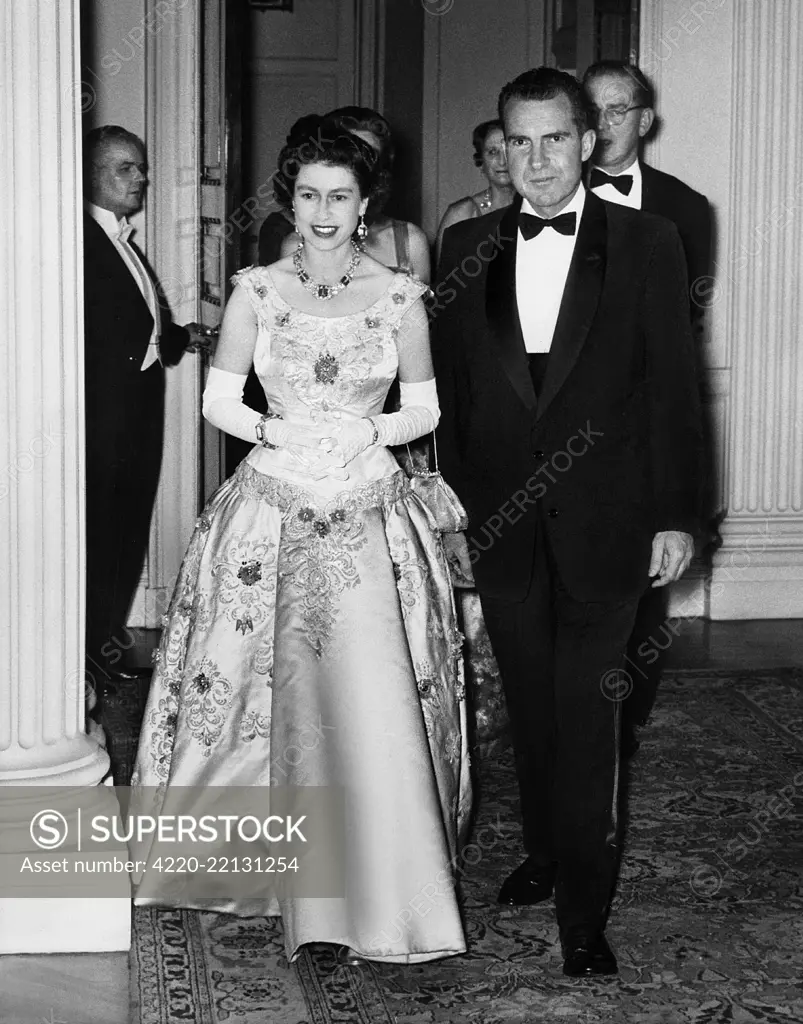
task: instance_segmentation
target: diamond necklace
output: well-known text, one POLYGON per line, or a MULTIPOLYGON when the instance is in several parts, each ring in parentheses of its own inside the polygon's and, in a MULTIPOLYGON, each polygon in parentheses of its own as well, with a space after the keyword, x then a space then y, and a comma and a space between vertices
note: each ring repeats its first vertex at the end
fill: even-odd
POLYGON ((360 261, 360 252, 352 241, 352 256, 346 272, 337 283, 333 284, 320 283, 313 281, 303 265, 303 245, 299 245, 293 255, 293 264, 298 278, 304 287, 320 300, 329 300, 345 288, 352 280, 360 261))

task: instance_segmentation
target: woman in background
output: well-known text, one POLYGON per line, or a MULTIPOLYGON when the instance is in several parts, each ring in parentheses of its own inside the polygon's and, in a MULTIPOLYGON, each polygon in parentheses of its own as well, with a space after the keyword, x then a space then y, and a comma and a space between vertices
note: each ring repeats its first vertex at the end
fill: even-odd
POLYGON ((439 255, 443 234, 447 228, 461 221, 474 218, 510 205, 515 194, 508 174, 503 126, 499 120, 492 120, 478 124, 472 132, 472 141, 474 149, 473 162, 481 171, 488 183, 487 187, 479 192, 456 201, 447 208, 440 225, 437 238, 437 250, 439 255))

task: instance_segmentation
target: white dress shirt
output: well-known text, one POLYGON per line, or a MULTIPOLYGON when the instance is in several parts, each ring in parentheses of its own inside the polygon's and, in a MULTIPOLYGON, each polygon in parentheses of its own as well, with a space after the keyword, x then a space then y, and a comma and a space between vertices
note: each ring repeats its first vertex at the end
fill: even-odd
MULTIPOLYGON (((519 229, 516 254, 516 299, 525 348, 528 353, 546 353, 550 350, 577 235, 564 235, 548 227, 526 242, 519 229)), ((575 212, 578 231, 585 201, 585 187, 581 184, 572 199, 560 213, 575 212)), ((525 198, 520 212, 538 216, 525 198)))
POLYGON ((156 293, 152 280, 135 251, 128 241, 128 237, 133 229, 124 216, 119 222, 112 211, 87 202, 86 209, 103 230, 112 242, 131 273, 144 298, 153 317, 154 327, 149 343, 145 351, 141 371, 147 370, 157 360, 161 361, 159 350, 160 316, 156 293))
POLYGON ((621 174, 626 175, 632 175, 633 180, 631 189, 628 195, 621 193, 612 184, 605 184, 592 189, 595 195, 604 200, 621 205, 640 210, 642 206, 642 174, 639 161, 637 158, 629 167, 615 175, 602 168, 598 168, 613 177, 617 177, 621 174))

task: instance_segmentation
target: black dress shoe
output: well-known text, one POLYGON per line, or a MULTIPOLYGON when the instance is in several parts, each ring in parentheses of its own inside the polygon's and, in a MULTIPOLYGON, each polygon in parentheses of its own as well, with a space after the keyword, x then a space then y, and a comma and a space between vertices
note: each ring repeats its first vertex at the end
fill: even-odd
POLYGON ((528 860, 513 871, 504 882, 499 891, 497 902, 501 904, 516 906, 528 906, 537 904, 549 898, 553 893, 556 870, 555 865, 534 865, 528 860))
POLYGON ((570 935, 562 943, 564 960, 563 974, 570 977, 586 977, 617 974, 618 970, 616 959, 602 932, 591 935, 570 935))

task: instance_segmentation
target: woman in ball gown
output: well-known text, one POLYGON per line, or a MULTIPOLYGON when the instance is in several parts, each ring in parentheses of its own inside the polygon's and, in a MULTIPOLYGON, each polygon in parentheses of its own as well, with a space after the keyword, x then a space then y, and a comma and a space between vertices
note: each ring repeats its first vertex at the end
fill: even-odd
POLYGON ((487 186, 481 191, 456 201, 447 208, 438 230, 436 252, 440 253, 443 235, 447 228, 461 221, 478 217, 507 206, 513 201, 514 192, 508 171, 503 126, 499 120, 489 120, 481 123, 474 128, 472 136, 474 162, 488 182, 487 186))
MULTIPOLYGON (((353 236, 374 191, 377 164, 372 149, 331 120, 310 115, 295 124, 278 161, 276 197, 293 212, 303 247, 269 267, 252 267, 238 273, 204 396, 204 414, 215 426, 255 443, 252 452, 210 500, 196 524, 167 615, 144 719, 133 781, 134 791, 153 786, 162 808, 174 787, 237 787, 270 784, 341 787, 345 800, 343 897, 221 898, 217 903, 172 895, 157 871, 144 871, 135 899, 141 904, 194 906, 247 916, 281 914, 289 959, 307 943, 332 943, 366 959, 411 963, 462 953, 466 946, 451 873, 468 820, 470 796, 461 647, 445 554, 433 521, 387 448, 432 431, 439 416, 421 284, 408 274, 393 272, 354 245, 353 236), (262 382, 270 411, 262 417, 242 402, 243 382, 252 362, 262 382), (382 414, 386 393, 397 375, 402 385, 399 412, 382 414), (437 880, 439 892, 423 914, 407 909, 437 880), (297 742, 311 722, 322 723, 315 743, 297 742), (281 761, 280 753, 295 744, 305 755, 281 761)), ((154 854, 146 839, 136 855, 146 860, 154 854)))
MULTIPOLYGON (((335 120, 341 127, 366 141, 377 154, 377 182, 360 226, 359 244, 367 254, 390 268, 409 273, 428 285, 431 275, 429 242, 423 230, 411 222, 389 217, 384 210, 392 192, 395 149, 389 122, 377 111, 366 107, 349 106, 336 109, 323 116, 335 120)), ((282 208, 269 214, 260 228, 258 246, 258 261, 260 265, 269 265, 293 253, 300 243, 300 235, 295 231, 293 209, 282 208)), ((248 376, 245 389, 245 401, 261 412, 265 411, 264 396, 257 375, 252 371, 248 376)), ((242 441, 229 437, 226 442, 227 464, 232 465, 246 456, 249 449, 242 441)), ((424 440, 412 446, 416 464, 423 466, 427 458, 427 446, 424 440)), ((412 464, 405 450, 395 452, 407 469, 412 464)), ((389 409, 398 404, 397 385, 392 392, 389 409)))

